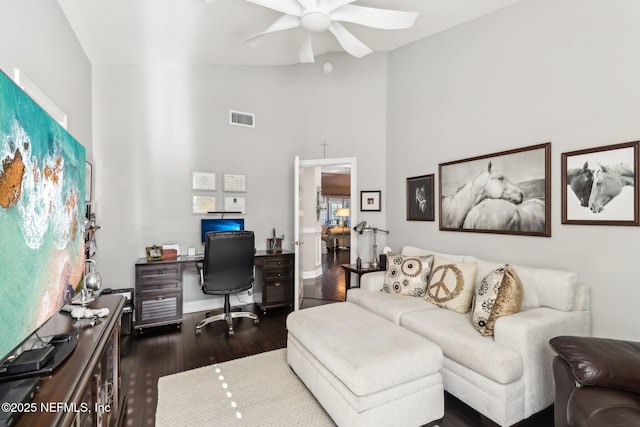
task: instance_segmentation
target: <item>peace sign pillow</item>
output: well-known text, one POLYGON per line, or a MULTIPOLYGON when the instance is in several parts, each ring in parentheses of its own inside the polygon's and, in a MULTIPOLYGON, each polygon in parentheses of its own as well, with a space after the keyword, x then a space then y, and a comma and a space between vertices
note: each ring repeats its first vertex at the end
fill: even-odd
POLYGON ((476 273, 476 262, 454 262, 439 256, 435 256, 435 260, 433 266, 429 283, 424 299, 443 308, 446 308, 456 312, 464 314, 470 310, 474 289, 474 285, 476 273))

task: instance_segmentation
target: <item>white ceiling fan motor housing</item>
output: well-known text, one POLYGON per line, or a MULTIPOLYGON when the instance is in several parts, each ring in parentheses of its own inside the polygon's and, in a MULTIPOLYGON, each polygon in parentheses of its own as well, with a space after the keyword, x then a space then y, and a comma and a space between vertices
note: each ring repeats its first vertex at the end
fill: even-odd
POLYGON ((322 32, 327 30, 331 24, 331 17, 326 13, 322 11, 316 10, 318 11, 305 11, 301 18, 301 23, 302 27, 309 31, 314 32, 322 32))

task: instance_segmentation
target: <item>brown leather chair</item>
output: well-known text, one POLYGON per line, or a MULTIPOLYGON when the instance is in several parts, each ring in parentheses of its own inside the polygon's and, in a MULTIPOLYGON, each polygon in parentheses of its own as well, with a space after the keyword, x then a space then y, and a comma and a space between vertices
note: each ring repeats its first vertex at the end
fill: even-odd
POLYGON ((557 354, 553 361, 553 368, 556 387, 556 395, 554 411, 555 427, 640 427, 640 342, 634 342, 592 337, 559 336, 550 339, 550 346, 557 354))

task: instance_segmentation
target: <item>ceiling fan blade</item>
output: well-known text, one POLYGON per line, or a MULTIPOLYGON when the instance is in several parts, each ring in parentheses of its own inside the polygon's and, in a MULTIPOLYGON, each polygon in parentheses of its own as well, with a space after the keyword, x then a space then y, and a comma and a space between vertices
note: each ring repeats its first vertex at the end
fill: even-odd
POLYGON ((310 36, 302 47, 299 54, 299 59, 300 63, 314 63, 315 61, 314 55, 311 42, 311 38, 310 36))
POLYGON ((299 3, 295 0, 245 0, 248 2, 252 3, 274 10, 287 14, 297 16, 299 17, 301 14, 301 7, 299 3))
POLYGON ((372 50, 365 45, 341 25, 337 22, 333 22, 329 28, 329 31, 331 31, 345 51, 359 59, 373 52, 372 50))
POLYGON ((322 9, 328 12, 331 12, 338 8, 343 6, 354 2, 358 0, 320 0, 320 5, 322 9))
POLYGON ((301 21, 299 17, 290 15, 284 15, 277 20, 269 27, 264 31, 260 33, 255 34, 243 41, 253 46, 255 43, 256 39, 263 35, 270 33, 284 30, 297 27, 301 25, 301 21))
POLYGON ((414 12, 410 12, 366 7, 354 5, 345 5, 340 8, 335 10, 331 14, 331 19, 339 21, 344 21, 379 29, 403 29, 410 28, 414 23, 419 14, 414 12))
POLYGON ((297 0, 300 5, 303 9, 310 10, 317 10, 318 8, 318 0, 297 0))

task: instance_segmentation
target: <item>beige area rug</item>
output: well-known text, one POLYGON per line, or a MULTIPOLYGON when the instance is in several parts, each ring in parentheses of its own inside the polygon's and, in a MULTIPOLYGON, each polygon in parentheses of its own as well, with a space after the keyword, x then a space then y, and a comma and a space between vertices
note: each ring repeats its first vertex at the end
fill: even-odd
POLYGON ((302 382, 289 367, 286 361, 286 348, 179 373, 159 378, 158 386, 158 402, 156 414, 156 427, 197 426, 312 426, 322 427, 335 425, 331 419, 302 382))

